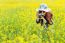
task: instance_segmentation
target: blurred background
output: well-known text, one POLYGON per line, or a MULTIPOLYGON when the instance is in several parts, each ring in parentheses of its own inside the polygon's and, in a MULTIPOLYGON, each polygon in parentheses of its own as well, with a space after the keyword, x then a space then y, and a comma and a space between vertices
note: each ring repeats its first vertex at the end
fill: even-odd
POLYGON ((65 43, 65 0, 0 0, 0 43, 65 43), (53 20, 54 24, 50 26, 49 26, 48 30, 45 30, 44 27, 41 27, 40 24, 36 24, 36 20, 35 22, 36 18, 36 10, 39 6, 41 3, 46 3, 49 7, 50 8, 52 9, 53 16, 53 20))

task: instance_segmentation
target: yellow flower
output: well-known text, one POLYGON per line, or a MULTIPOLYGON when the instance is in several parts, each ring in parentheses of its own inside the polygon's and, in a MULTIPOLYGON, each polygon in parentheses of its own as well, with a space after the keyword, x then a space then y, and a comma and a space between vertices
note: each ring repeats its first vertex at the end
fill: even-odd
POLYGON ((21 43, 25 43, 24 40, 24 38, 20 36, 17 36, 14 40, 17 42, 21 43))

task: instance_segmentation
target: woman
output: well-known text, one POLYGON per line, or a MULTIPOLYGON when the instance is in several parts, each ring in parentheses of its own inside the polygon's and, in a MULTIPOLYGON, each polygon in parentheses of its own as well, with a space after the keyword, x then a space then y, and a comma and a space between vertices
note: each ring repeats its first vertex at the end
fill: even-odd
MULTIPOLYGON (((36 16, 37 15, 36 23, 40 23, 40 19, 43 15, 43 17, 46 21, 46 24, 53 24, 52 19, 52 15, 50 7, 49 9, 48 6, 45 4, 41 4, 39 10, 38 8, 37 12, 36 16)), ((43 23, 42 22, 42 24, 43 24, 43 23)))

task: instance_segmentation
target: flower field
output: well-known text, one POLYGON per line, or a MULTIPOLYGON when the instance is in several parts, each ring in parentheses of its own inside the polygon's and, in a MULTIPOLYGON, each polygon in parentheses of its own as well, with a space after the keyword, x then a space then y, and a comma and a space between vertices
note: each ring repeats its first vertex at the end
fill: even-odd
POLYGON ((46 3, 49 7, 50 8, 52 9, 53 16, 53 20, 54 24, 49 26, 49 28, 48 29, 44 29, 44 27, 42 26, 39 25, 41 24, 36 24, 36 8, 38 8, 41 3, 41 0, 0 0, 0 43, 65 43, 65 0, 44 0, 43 3, 46 3))

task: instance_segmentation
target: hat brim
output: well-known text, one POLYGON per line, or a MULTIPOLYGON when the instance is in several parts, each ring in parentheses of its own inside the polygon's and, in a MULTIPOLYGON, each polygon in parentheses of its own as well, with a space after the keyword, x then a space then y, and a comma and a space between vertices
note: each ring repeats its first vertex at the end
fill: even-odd
POLYGON ((51 10, 52 9, 48 8, 44 10, 46 12, 50 12, 51 10))
POLYGON ((37 9, 40 10, 45 11, 47 9, 37 9))
POLYGON ((49 8, 44 9, 43 7, 43 9, 39 8, 40 9, 36 9, 36 11, 40 11, 38 10, 48 12, 52 10, 49 8))

